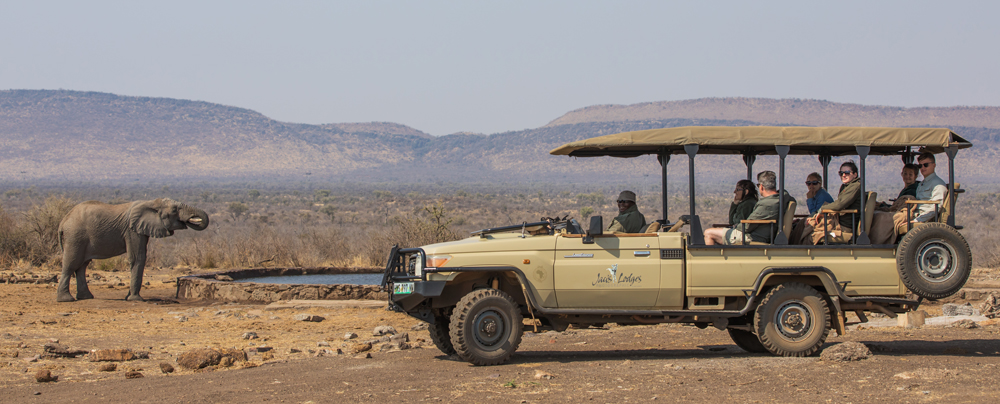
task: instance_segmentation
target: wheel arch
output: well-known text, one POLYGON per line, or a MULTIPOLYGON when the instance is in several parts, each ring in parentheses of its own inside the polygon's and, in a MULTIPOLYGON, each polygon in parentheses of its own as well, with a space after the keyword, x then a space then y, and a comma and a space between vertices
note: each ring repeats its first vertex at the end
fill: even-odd
POLYGON ((440 308, 454 306, 467 294, 474 290, 481 289, 495 288, 505 292, 513 298, 515 302, 522 306, 528 306, 522 286, 522 282, 518 273, 511 269, 505 268, 498 268, 494 270, 484 270, 466 271, 456 268, 457 275, 448 282, 441 295, 434 298, 433 307, 440 308))

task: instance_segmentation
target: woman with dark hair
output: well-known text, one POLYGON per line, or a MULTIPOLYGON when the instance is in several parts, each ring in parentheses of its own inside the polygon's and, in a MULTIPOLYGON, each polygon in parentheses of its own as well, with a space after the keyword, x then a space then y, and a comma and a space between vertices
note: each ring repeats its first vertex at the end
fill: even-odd
MULTIPOLYGON (((848 210, 855 210, 859 212, 861 207, 859 175, 857 165, 850 160, 843 163, 838 171, 842 184, 836 200, 820 206, 820 210, 833 210, 837 211, 848 210)), ((825 225, 821 221, 823 214, 817 213, 808 219, 808 225, 812 226, 812 243, 816 244, 825 239, 824 228, 829 232, 832 228, 829 224, 825 225)), ((857 230, 853 227, 858 223, 857 212, 852 218, 851 214, 839 215, 839 226, 843 233, 853 233, 857 230)), ((837 242, 844 242, 838 238, 837 242)))
POLYGON ((826 203, 835 202, 832 197, 821 185, 822 178, 819 173, 813 172, 808 175, 805 182, 807 186, 807 205, 810 215, 814 215, 819 212, 821 206, 826 203))
POLYGON ((749 180, 741 180, 737 182, 734 192, 734 198, 729 210, 729 225, 732 227, 738 226, 742 220, 746 220, 752 212, 758 199, 758 194, 755 184, 749 180))

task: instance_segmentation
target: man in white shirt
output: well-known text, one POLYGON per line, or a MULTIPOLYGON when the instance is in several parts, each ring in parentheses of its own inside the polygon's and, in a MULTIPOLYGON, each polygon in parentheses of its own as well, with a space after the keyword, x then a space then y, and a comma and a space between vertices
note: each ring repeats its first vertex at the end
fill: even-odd
MULTIPOLYGON (((935 174, 936 161, 933 153, 925 152, 920 154, 917 160, 920 172, 924 178, 916 190, 916 200, 943 201, 947 191, 947 187, 942 179, 935 174)), ((915 211, 912 215, 911 223, 918 223, 931 221, 936 219, 935 206, 931 204, 916 205, 915 211)), ((896 234, 904 234, 907 230, 907 209, 902 209, 894 214, 893 218, 896 234)), ((940 204, 936 208, 941 209, 940 204)))
MULTIPOLYGON (((940 201, 943 203, 944 198, 947 193, 947 187, 944 181, 935 174, 935 156, 931 153, 925 152, 920 154, 917 161, 921 173, 924 178, 921 182, 916 191, 916 199, 921 200, 940 201)), ((934 205, 928 204, 920 205, 912 222, 927 222, 936 219, 934 205)), ((939 204, 938 209, 942 208, 939 204)))

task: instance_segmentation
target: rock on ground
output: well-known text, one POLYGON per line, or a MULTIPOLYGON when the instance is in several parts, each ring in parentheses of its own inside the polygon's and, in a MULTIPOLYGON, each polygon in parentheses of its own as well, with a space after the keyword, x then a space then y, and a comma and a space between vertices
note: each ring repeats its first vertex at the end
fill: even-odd
POLYGON ((824 349, 821 355, 821 360, 828 361, 855 361, 869 358, 872 354, 869 348, 865 345, 861 343, 849 341, 834 345, 828 348, 824 349))
POLYGON ((113 363, 104 363, 106 364, 101 364, 98 369, 99 371, 104 372, 112 372, 116 370, 117 368, 117 364, 113 363))
POLYGON ((109 361, 113 361, 120 362, 133 360, 139 358, 139 355, 128 349, 103 349, 91 351, 89 358, 92 362, 109 361))
POLYGON ((42 369, 38 371, 35 375, 36 381, 40 383, 51 382, 58 380, 58 376, 51 375, 50 371, 42 369))
POLYGON ((130 379, 143 378, 144 376, 141 372, 135 371, 130 371, 125 373, 125 377, 126 379, 130 379))
POLYGON ((228 358, 227 363, 231 364, 237 361, 246 361, 247 357, 244 351, 237 349, 222 349, 204 348, 189 351, 181 354, 177 360, 178 364, 188 369, 200 369, 212 366, 216 366, 220 364, 224 357, 228 358))
POLYGON ((978 324, 974 321, 969 319, 962 319, 951 324, 950 327, 959 328, 971 329, 978 328, 978 324))
POLYGON ((943 315, 948 316, 972 316, 979 315, 978 311, 969 304, 962 305, 951 303, 947 303, 942 305, 942 309, 943 315))
POLYGON ((307 314, 297 314, 292 318, 297 321, 314 322, 322 322, 325 318, 317 315, 307 314))
POLYGON ((83 350, 78 350, 70 349, 66 346, 56 343, 49 342, 45 344, 43 348, 45 356, 54 357, 67 357, 74 358, 78 356, 84 355, 89 353, 89 351, 83 350))
POLYGON ((379 326, 375 328, 373 332, 373 336, 393 335, 397 333, 394 327, 390 326, 379 326))
POLYGON ((994 293, 990 293, 980 306, 980 310, 982 314, 986 317, 991 319, 995 318, 1000 317, 1000 295, 994 293))

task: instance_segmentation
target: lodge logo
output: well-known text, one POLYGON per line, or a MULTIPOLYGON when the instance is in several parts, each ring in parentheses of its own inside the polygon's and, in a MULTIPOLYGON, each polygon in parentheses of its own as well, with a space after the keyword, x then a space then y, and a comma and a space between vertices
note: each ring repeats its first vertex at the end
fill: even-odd
POLYGON ((634 286, 642 281, 641 275, 635 275, 631 273, 623 275, 622 277, 618 277, 618 264, 614 264, 612 267, 606 269, 609 273, 607 276, 600 273, 597 274, 597 279, 592 284, 592 286, 603 287, 626 286, 634 286))

